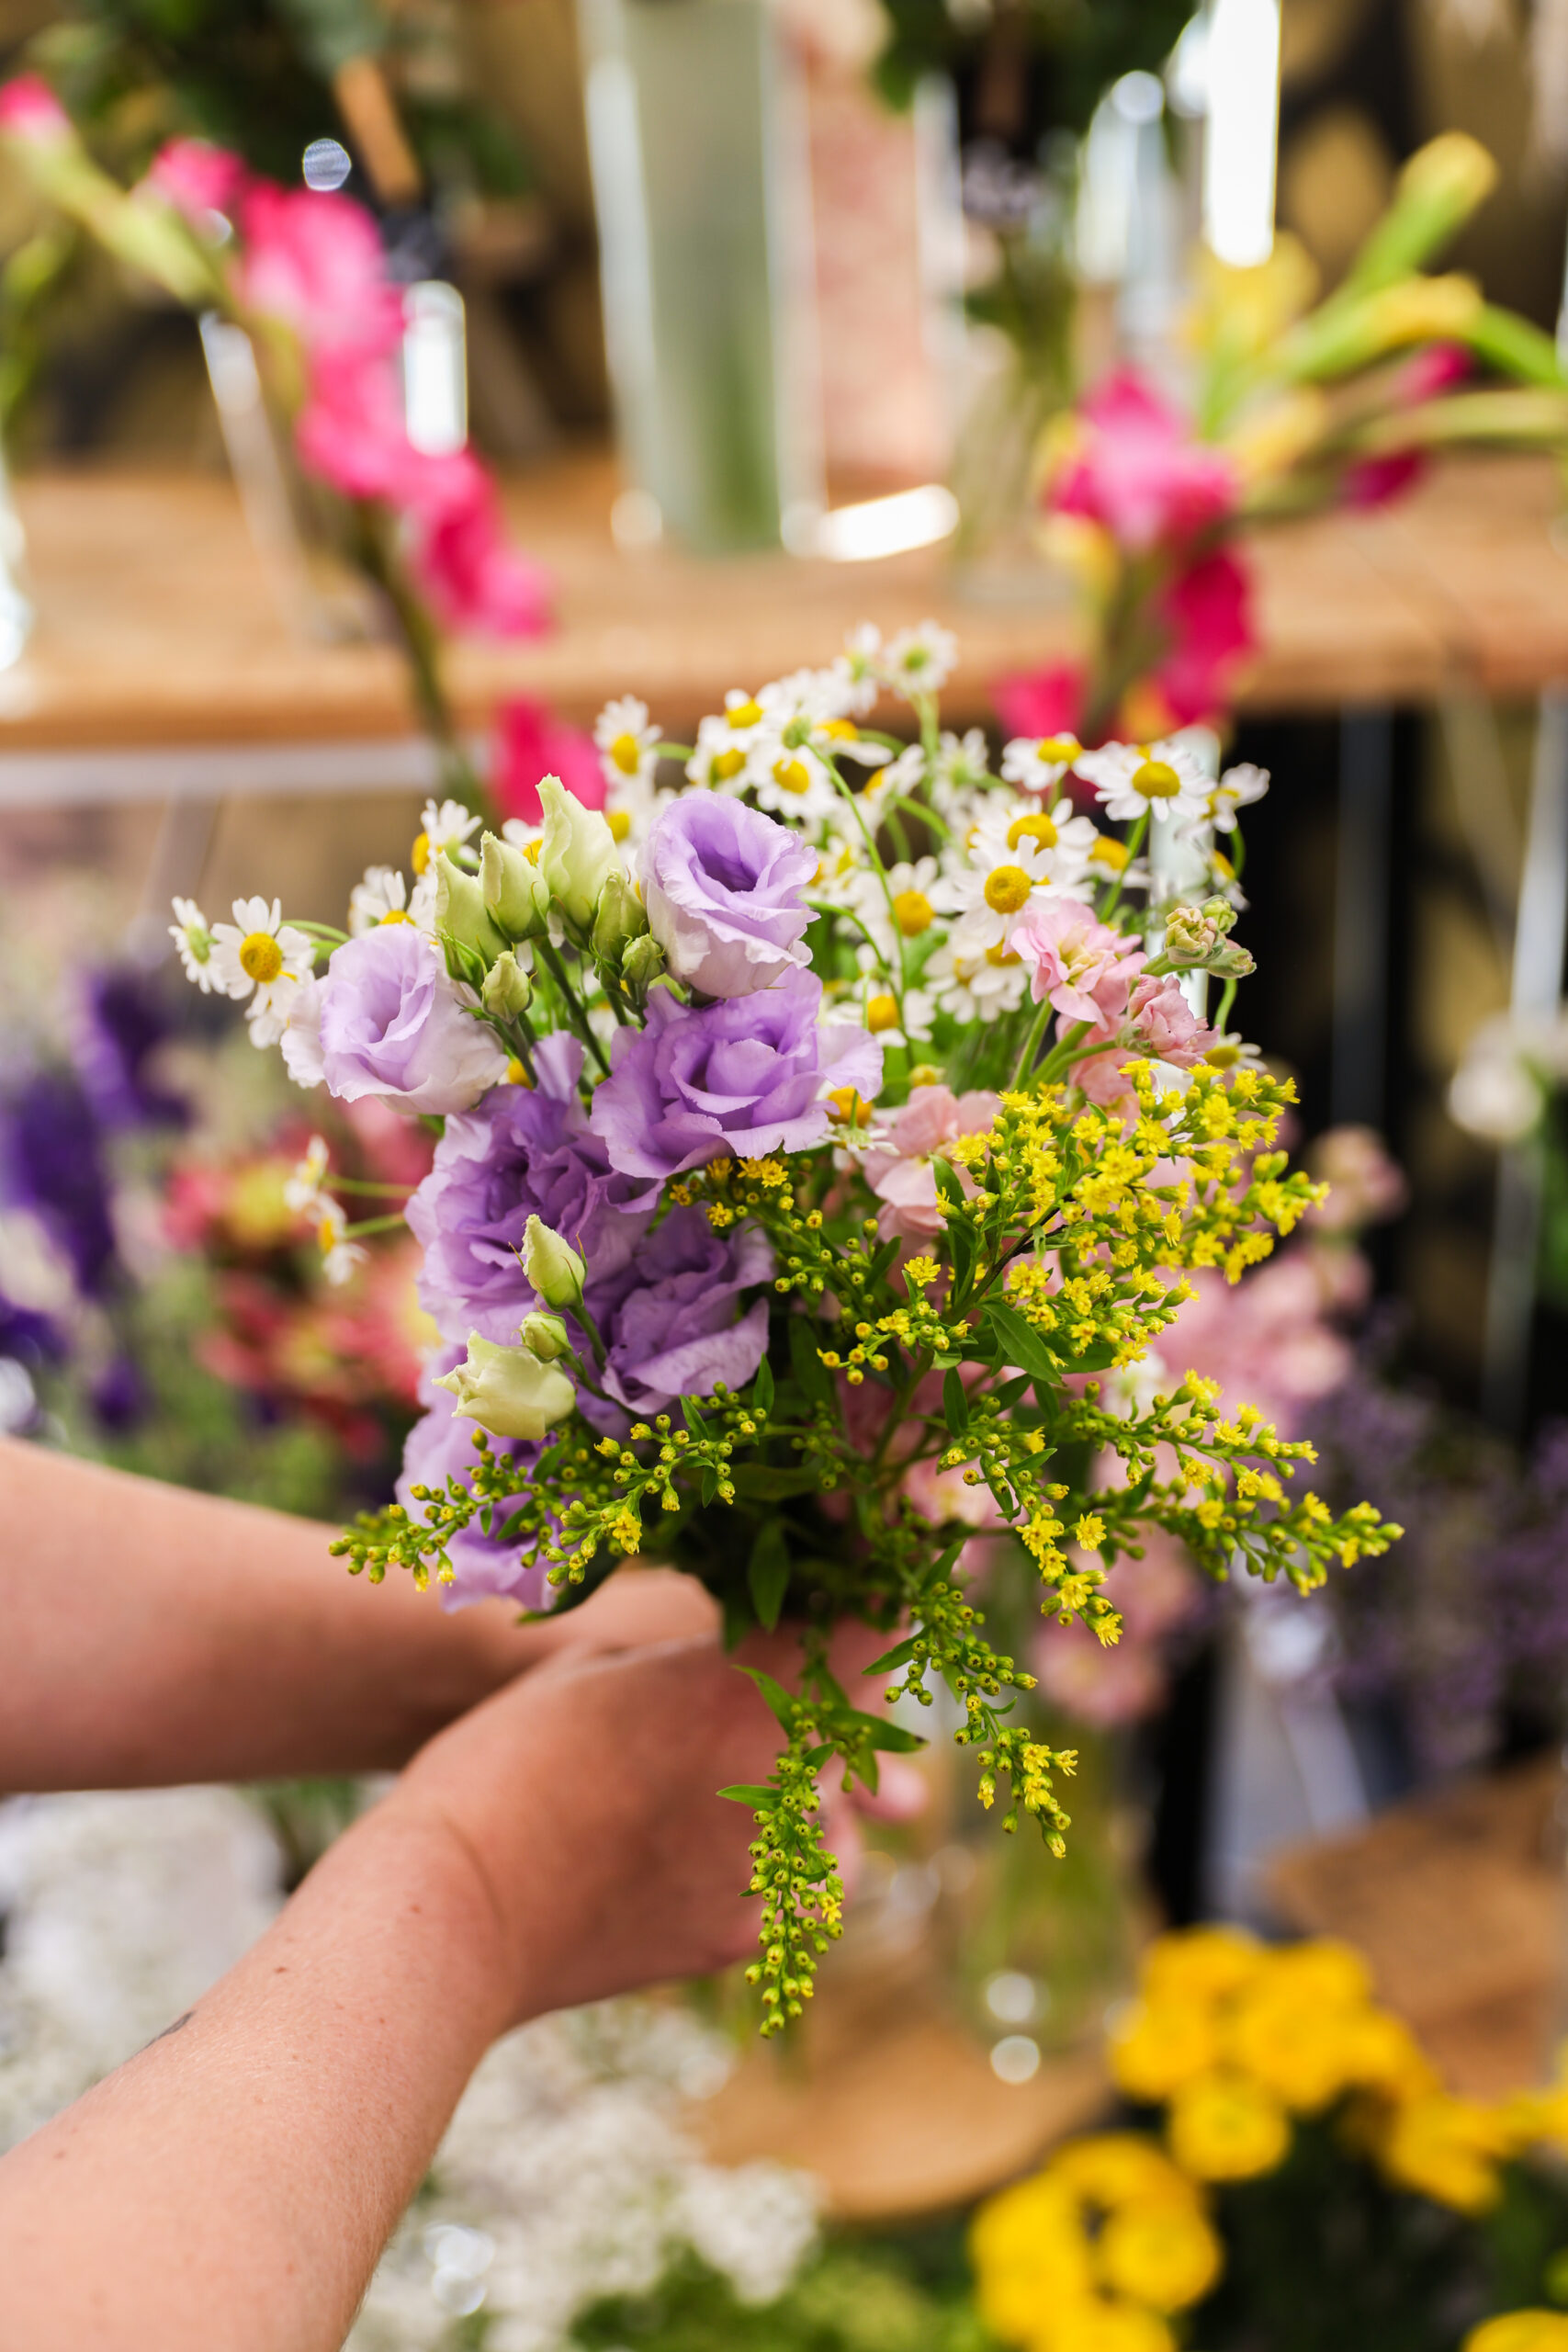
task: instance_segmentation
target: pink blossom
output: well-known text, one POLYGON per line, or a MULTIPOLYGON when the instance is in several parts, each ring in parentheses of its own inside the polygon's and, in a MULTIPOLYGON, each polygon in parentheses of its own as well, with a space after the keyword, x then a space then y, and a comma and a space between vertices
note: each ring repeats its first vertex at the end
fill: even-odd
MULTIPOLYGON (((989 1130, 1000 1108, 998 1097, 982 1090, 955 1097, 946 1086, 919 1087, 887 1123, 886 1144, 865 1153, 863 1164, 868 1182, 884 1204, 878 1216, 878 1232, 883 1240, 897 1238, 919 1243, 935 1238, 943 1229, 932 1156, 959 1136, 989 1130)), ((972 1191, 966 1170, 958 1170, 960 1182, 972 1191)))
POLYGON ((196 226, 204 226, 211 213, 228 213, 238 202, 249 181, 243 160, 228 150, 200 139, 177 138, 167 142, 154 159, 141 185, 164 198, 196 226))
POLYGON ((1437 342, 1414 354, 1397 372, 1392 388, 1393 405, 1413 408, 1442 395, 1470 376, 1473 364, 1472 355, 1465 345, 1452 342, 1437 342))
POLYGON ((386 277, 380 236, 372 215, 344 195, 285 188, 259 180, 246 189, 240 213, 244 254, 240 273, 241 297, 251 310, 288 323, 316 363, 327 353, 390 353, 401 338, 401 302, 397 289, 386 277))
MULTIPOLYGON (((987 1485, 965 1485, 962 1468, 942 1471, 931 1457, 911 1464, 900 1484, 900 1492, 915 1510, 934 1525, 956 1523, 979 1531, 993 1531, 1006 1524, 987 1485)), ((839 1394, 846 1433, 856 1451, 869 1457, 877 1451, 896 1400, 884 1385, 869 1380, 854 1387, 840 1376, 839 1394)), ((894 1464, 906 1460, 922 1438, 921 1416, 941 1414, 943 1375, 933 1372, 919 1385, 900 1423, 886 1442, 886 1458, 894 1464)), ((830 1516, 838 1516, 837 1505, 848 1506, 845 1497, 825 1498, 830 1516)), ((979 1377, 979 1367, 972 1367, 972 1377, 979 1377)))
POLYGON ((1347 468, 1341 481, 1341 503, 1354 510, 1362 511, 1389 504, 1414 488, 1426 473, 1428 462, 1425 452, 1406 449, 1355 462, 1347 468))
POLYGON ((1031 969, 1032 996, 1036 1002, 1048 1000, 1059 1014, 1073 1022, 1089 1022, 1110 1031, 1124 1017, 1134 982, 1147 959, 1121 934, 1100 922, 1077 899, 1044 899, 1031 906, 1010 935, 1010 944, 1031 969))
POLYGON ((1234 511, 1240 488, 1232 462, 1223 452, 1194 440, 1185 419, 1133 368, 1115 371, 1078 410, 1079 442, 1066 458, 1047 492, 1047 504, 1060 513, 1087 516, 1108 530, 1122 548, 1135 553, 1189 539, 1234 511))
POLYGON ((1150 1057, 1180 1068, 1192 1068, 1214 1044, 1216 1033, 1194 1015, 1176 977, 1170 976, 1138 980, 1128 1005, 1132 1025, 1140 1045, 1150 1057))
POLYGON ((1350 1372, 1352 1358, 1348 1343, 1323 1320, 1329 1299, 1314 1250, 1297 1246, 1232 1286, 1216 1272, 1202 1269, 1187 1276, 1197 1295, 1181 1309, 1176 1326, 1159 1341, 1161 1353, 1169 1363, 1218 1381, 1228 1408, 1246 1401, 1255 1402, 1287 1437, 1297 1433, 1304 1408, 1339 1386, 1350 1372))
POLYGON ((294 424, 296 447, 305 469, 349 500, 377 499, 400 506, 407 496, 420 461, 407 438, 396 370, 383 356, 333 353, 312 367, 310 394, 294 424))
POLYGON ((1156 609, 1169 636, 1169 643, 1154 673, 1175 725, 1186 726, 1212 717, 1228 704, 1235 665, 1256 649, 1258 639, 1252 617, 1250 576, 1243 558, 1234 549, 1222 548, 1186 567, 1162 594, 1156 609))
POLYGON ((1082 711, 1086 688, 1086 675, 1080 665, 1066 662, 1047 665, 1035 672, 1010 675, 997 681, 991 689, 992 700, 1006 734, 1012 737, 1048 738, 1077 731, 1082 711))
POLYGON ((497 712, 491 782, 492 793, 503 817, 518 819, 529 825, 541 824, 543 814, 537 784, 546 775, 556 775, 581 805, 592 809, 602 809, 608 790, 592 737, 559 721, 544 703, 518 696, 502 705, 497 712))
POLYGON ((38 74, 25 74, 0 85, 0 134, 39 144, 57 143, 75 136, 71 120, 46 81, 38 74))
POLYGON ((478 461, 466 449, 447 458, 423 460, 411 481, 408 502, 412 531, 412 567, 439 621, 446 628, 503 638, 540 634, 548 625, 548 581, 544 571, 507 544, 496 486, 478 461))

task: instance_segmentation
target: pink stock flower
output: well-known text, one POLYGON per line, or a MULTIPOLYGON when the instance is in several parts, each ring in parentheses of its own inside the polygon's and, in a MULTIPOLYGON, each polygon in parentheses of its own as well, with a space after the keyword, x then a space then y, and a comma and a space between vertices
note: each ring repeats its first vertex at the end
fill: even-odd
POLYGON ((1083 707, 1086 682, 1082 667, 1066 662, 1048 665, 1036 672, 1015 674, 998 680, 992 687, 992 700, 1005 733, 1010 737, 1050 738, 1076 732, 1083 707))
POLYGON ((1115 371, 1077 411, 1078 440, 1061 463, 1045 496, 1048 506, 1063 514, 1082 515, 1101 525, 1123 549, 1135 553, 1186 540, 1229 514, 1236 504, 1239 486, 1233 463, 1223 452, 1194 440, 1187 421, 1133 368, 1115 371))
POLYGON ((411 565, 439 621, 448 628, 506 638, 540 634, 548 625, 548 579, 544 571, 512 548, 506 540, 499 496, 491 479, 466 449, 445 458, 422 460, 411 482, 408 502, 412 531, 411 565))
POLYGON ((1349 1344, 1323 1319, 1332 1299, 1314 1250, 1298 1245, 1233 1286, 1213 1270, 1199 1270, 1187 1276, 1197 1295, 1181 1309, 1177 1324, 1160 1341, 1161 1353, 1172 1364, 1218 1381, 1228 1408, 1247 1400, 1257 1404, 1285 1437, 1297 1434, 1305 1408, 1341 1385, 1353 1365, 1349 1344))
POLYGON ((327 354, 389 354, 397 347, 401 333, 401 302, 398 290, 386 277, 380 235, 372 215, 345 196, 283 187, 260 180, 247 188, 240 209, 243 255, 239 276, 241 297, 251 310, 284 322, 295 332, 311 357, 313 388, 320 363, 327 354))
POLYGON ((1047 1001, 1066 1021, 1092 1023, 1109 1032, 1119 1024, 1126 1013, 1133 985, 1147 958, 1121 934, 1100 922, 1077 899, 1044 899, 1032 905, 1011 933, 1009 944, 1029 967, 1034 1001, 1047 1001))
POLYGON ((1216 1033, 1194 1015, 1178 979, 1172 975, 1138 980, 1129 1002, 1130 1023, 1139 1044, 1150 1057, 1180 1068, 1192 1068, 1216 1042, 1216 1033))
POLYGON ((38 74, 25 74, 0 85, 0 134, 39 144, 58 143, 74 136, 73 125, 47 82, 38 74))
POLYGON ((502 816, 537 826, 544 816, 537 785, 544 776, 556 775, 579 802, 590 809, 602 809, 608 791, 595 746, 591 736, 558 721, 545 704, 524 697, 516 697, 502 705, 497 711, 491 786, 502 816))
POLYGON ((1185 568, 1163 593, 1156 610, 1170 636, 1169 645, 1154 673, 1175 726, 1193 724, 1213 716, 1228 705, 1235 666, 1256 648, 1258 640, 1252 618, 1250 576, 1244 559, 1235 550, 1223 548, 1185 568))
MULTIPOLYGON (((878 1232, 883 1241, 895 1238, 916 1242, 933 1240, 943 1227, 932 1156, 961 1135, 987 1131, 993 1124, 1000 1106, 998 1097, 983 1090, 955 1097, 945 1085, 919 1087, 888 1121, 886 1145, 866 1152, 863 1162, 868 1182, 884 1204, 878 1215, 878 1232)), ((956 1170, 966 1193, 975 1189, 964 1170, 956 1170)))
POLYGON ((237 205, 250 179, 243 160, 228 150, 198 138, 177 138, 167 142, 154 159, 141 186, 164 198, 196 226, 204 227, 212 213, 226 214, 237 205))

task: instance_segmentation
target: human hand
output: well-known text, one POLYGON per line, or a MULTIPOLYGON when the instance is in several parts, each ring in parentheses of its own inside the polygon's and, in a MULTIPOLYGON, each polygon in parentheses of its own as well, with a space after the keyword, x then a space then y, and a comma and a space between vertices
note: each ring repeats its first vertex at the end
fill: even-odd
POLYGON ((751 1683, 708 1641, 671 1643, 608 1657, 563 1657, 495 1696, 437 1736, 412 1763, 385 1806, 389 1823, 440 1829, 481 1881, 496 1927, 497 1999, 504 2026, 552 2009, 724 1966, 746 1952, 757 1929, 749 1894, 751 1814, 717 1791, 767 1777, 778 1747, 778 1726, 751 1683))

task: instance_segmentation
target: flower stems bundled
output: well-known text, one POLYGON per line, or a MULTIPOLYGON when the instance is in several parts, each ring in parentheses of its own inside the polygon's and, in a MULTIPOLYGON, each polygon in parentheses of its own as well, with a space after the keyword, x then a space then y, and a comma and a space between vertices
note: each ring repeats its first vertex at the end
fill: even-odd
POLYGON ((834 1672, 833 1632, 858 1623, 888 1636, 871 1674, 918 1709, 946 1683, 987 1805, 1034 1822, 1058 1854, 1069 1826, 1058 1789, 1075 1760, 1035 1739, 1017 1707, 1032 1679, 986 1640, 975 1571, 1026 1577, 1046 1614, 1117 1640, 1105 1570, 1154 1527, 1176 1532, 1216 1577, 1236 1566, 1309 1589, 1396 1533, 1362 1505, 1337 1517, 1291 1481, 1311 1450, 1152 1352, 1189 1295, 1185 1270, 1213 1266, 1235 1281, 1320 1194, 1273 1147, 1289 1089, 1201 1008, 1212 979, 1230 997, 1251 960, 1230 936, 1241 899, 1238 814, 1267 785, 1255 769, 1213 778, 1190 745, 1012 741, 994 775, 984 737, 944 734, 936 698, 957 649, 931 624, 885 645, 865 628, 833 666, 731 695, 689 746, 670 746, 629 698, 602 717, 603 813, 544 780, 541 823, 484 835, 457 805, 427 808, 414 879, 377 868, 355 891, 346 939, 292 929, 260 898, 214 927, 183 903, 175 933, 193 978, 239 998, 299 1082, 380 1099, 442 1123, 433 1170, 407 1207, 423 1258, 421 1295, 441 1335, 395 1505, 357 1523, 337 1549, 374 1581, 400 1567, 457 1600, 504 1591, 531 1608, 574 1606, 625 1556, 662 1555, 702 1577, 721 1601, 730 1639, 787 1621, 805 1629, 799 1688, 762 1681, 784 1746, 770 1782, 733 1793, 754 1809, 765 2030, 799 2013, 841 1901, 816 1809, 824 1770, 874 1787, 878 1755, 919 1744, 905 1724, 853 1706, 834 1672), (902 695, 920 730, 908 746, 869 724, 879 694, 902 695), (1179 849, 1193 891, 1146 901, 1179 849), (1082 816, 1060 787, 1071 771, 1098 807, 1082 816))

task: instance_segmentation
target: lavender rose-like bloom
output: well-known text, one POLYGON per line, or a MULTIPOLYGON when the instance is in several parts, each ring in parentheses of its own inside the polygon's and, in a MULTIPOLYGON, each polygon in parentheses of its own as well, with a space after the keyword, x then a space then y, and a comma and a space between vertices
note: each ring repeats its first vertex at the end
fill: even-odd
MULTIPOLYGON (((451 1396, 434 1385, 435 1374, 450 1370, 465 1352, 461 1348, 446 1350, 425 1367, 420 1385, 420 1399, 428 1408, 408 1435, 397 1497, 416 1522, 423 1523, 424 1506, 411 1496, 412 1485, 422 1484, 443 1495, 452 1476, 467 1486, 476 1461, 473 1421, 457 1415, 451 1396)), ((520 1544, 501 1543, 476 1520, 447 1544, 455 1581, 435 1586, 442 1606, 449 1611, 493 1595, 507 1596, 531 1611, 547 1608, 554 1597, 544 1561, 520 1562, 520 1544)), ((528 1467, 537 1459, 541 1446, 491 1438, 490 1445, 491 1459, 510 1459, 528 1467)), ((498 1529, 513 1506, 497 1506, 491 1523, 498 1529)))
POLYGON ((801 938, 811 918, 803 895, 818 866, 817 854, 787 828, 734 798, 698 791, 676 796, 654 822, 642 853, 640 870, 649 925, 676 977, 705 995, 729 1000, 761 989, 808 960, 801 938))
POLYGON ((820 1023, 821 985, 812 975, 789 970, 773 988, 700 1008, 682 1008, 665 989, 649 996, 645 1030, 621 1030, 614 1043, 612 1072, 596 1089, 590 1124, 604 1142, 612 1166, 628 1175, 662 1180, 727 1154, 741 1158, 803 1150, 819 1143, 829 1125, 824 1087, 852 1088, 870 1101, 881 1085, 882 1048, 863 1027, 846 1023, 820 1023))
POLYGON ((601 1285, 622 1275, 649 1220, 653 1188, 614 1170, 604 1143, 592 1133, 577 1091, 584 1050, 576 1039, 561 1032, 542 1039, 536 1052, 536 1087, 500 1086, 474 1109, 449 1119, 430 1171, 408 1204, 408 1223, 423 1251, 419 1295, 446 1340, 462 1342, 472 1329, 497 1344, 515 1342, 522 1317, 544 1304, 524 1274, 518 1255, 529 1215, 536 1215, 586 1260, 590 1310, 601 1285))
POLYGON ((282 1043, 285 1061, 296 1081, 307 1085, 323 1080, 332 1094, 349 1102, 369 1096, 419 1114, 449 1114, 463 1112, 505 1076, 507 1062, 491 1031, 467 1010, 436 946, 409 922, 378 925, 336 949, 324 976, 303 984, 290 1011, 282 1043))
MULTIPOLYGON (((600 1385, 634 1417, 647 1418, 671 1408, 682 1396, 708 1396, 719 1382, 737 1390, 754 1376, 767 1344, 769 1310, 765 1295, 737 1318, 739 1294, 773 1279, 774 1258, 766 1237, 752 1227, 720 1235, 696 1207, 675 1207, 640 1245, 615 1305, 601 1307, 599 1318, 608 1354, 600 1385)), ((582 1389, 578 1408, 593 1425, 619 1434, 627 1420, 582 1389)))

